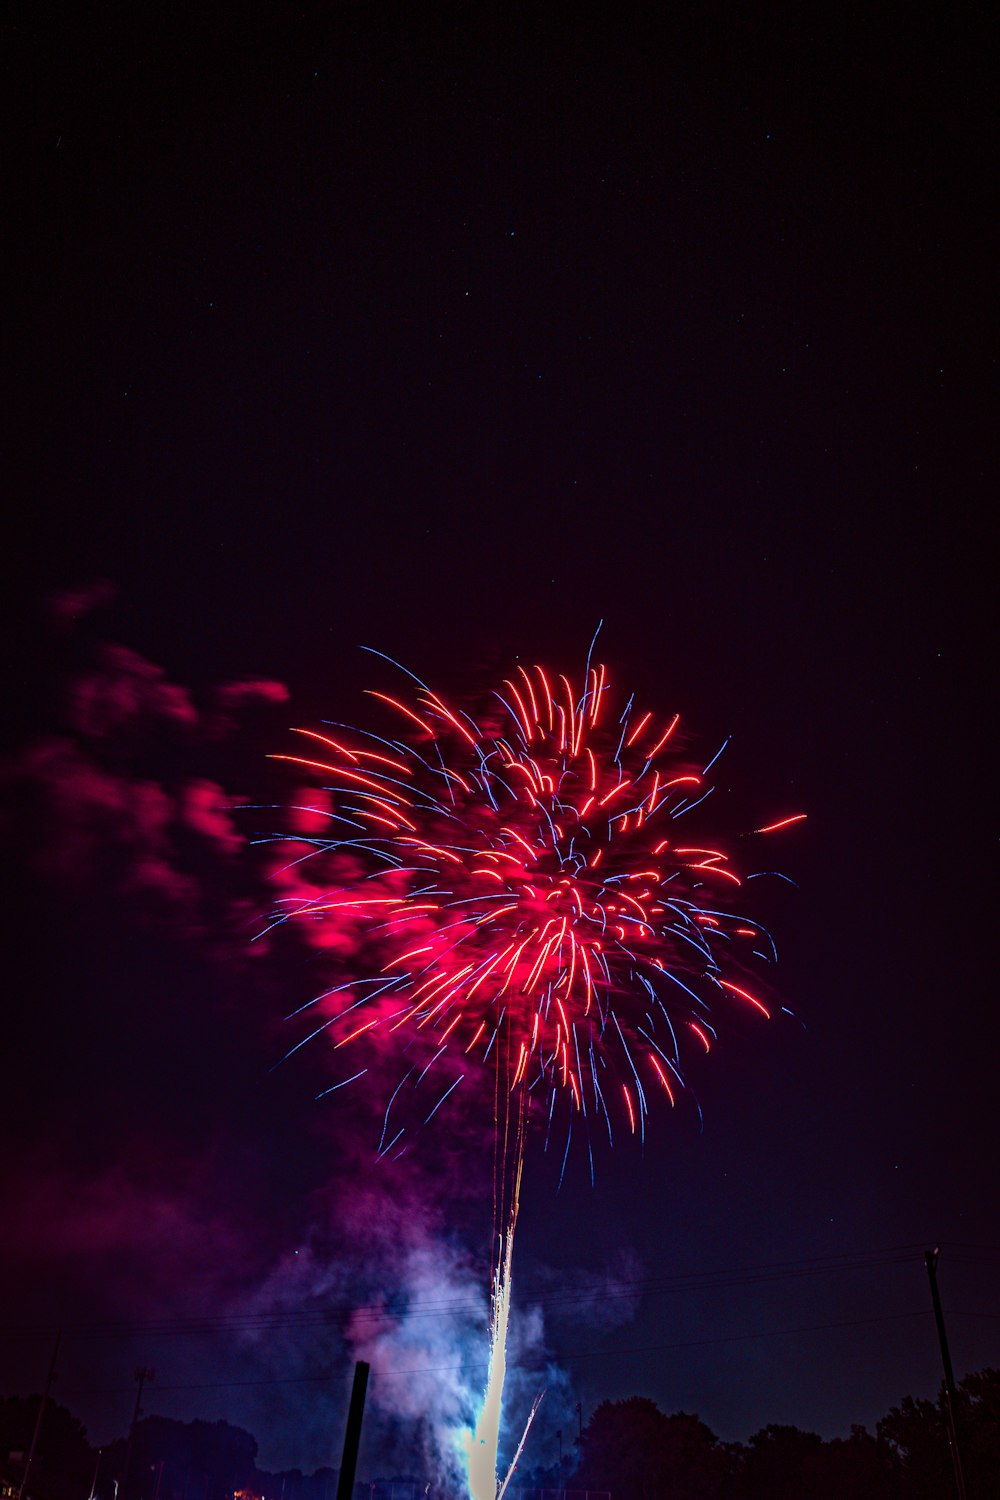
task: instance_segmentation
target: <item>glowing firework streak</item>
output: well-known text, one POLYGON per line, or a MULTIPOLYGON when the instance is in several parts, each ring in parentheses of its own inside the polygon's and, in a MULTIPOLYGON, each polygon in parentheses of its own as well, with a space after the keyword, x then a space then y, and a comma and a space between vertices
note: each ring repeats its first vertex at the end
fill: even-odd
POLYGON ((501 1241, 493 1287, 490 1328, 490 1355, 486 1389, 482 1406, 468 1449, 468 1481, 472 1500, 497 1500, 497 1461, 503 1391, 506 1374, 506 1344, 509 1324, 512 1258, 515 1222, 513 1217, 501 1241))
POLYGON ((498 1450, 503 1392, 506 1375, 506 1349, 511 1302, 513 1245, 518 1209, 520 1178, 523 1165, 523 1139, 519 1144, 513 1198, 509 1221, 501 1238, 493 1284, 490 1327, 490 1355, 485 1395, 474 1433, 468 1440, 468 1478, 471 1500, 500 1500, 513 1476, 533 1420, 544 1393, 539 1393, 532 1406, 527 1422, 503 1483, 498 1486, 498 1450))

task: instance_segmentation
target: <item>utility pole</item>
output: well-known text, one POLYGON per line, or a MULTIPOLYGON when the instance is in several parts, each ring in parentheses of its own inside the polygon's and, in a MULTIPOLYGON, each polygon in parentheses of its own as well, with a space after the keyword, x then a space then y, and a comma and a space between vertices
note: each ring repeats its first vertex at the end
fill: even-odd
POLYGON ((156 1373, 153 1369, 143 1367, 136 1370, 134 1377, 137 1383, 137 1393, 134 1411, 128 1437, 119 1492, 121 1500, 127 1500, 127 1484, 129 1473, 133 1443, 137 1424, 142 1413, 141 1402, 144 1385, 147 1381, 152 1382, 156 1373))
POLYGON ((946 1422, 958 1500, 968 1500, 961 1460, 956 1422, 957 1394, 937 1282, 937 1263, 940 1253, 940 1247, 925 1252, 925 1262, 930 1283, 932 1301, 944 1369, 946 1422))
POLYGON ((336 1500, 352 1500, 368 1378, 370 1370, 369 1364, 363 1361, 356 1362, 344 1442, 342 1459, 338 1482, 336 1500))
POLYGON ((56 1363, 61 1339, 61 1329, 56 1336, 45 1385, 39 1406, 30 1447, 18 1494, 18 1500, 25 1500, 26 1490, 29 1475, 35 1456, 45 1410, 51 1388, 57 1377, 56 1363))

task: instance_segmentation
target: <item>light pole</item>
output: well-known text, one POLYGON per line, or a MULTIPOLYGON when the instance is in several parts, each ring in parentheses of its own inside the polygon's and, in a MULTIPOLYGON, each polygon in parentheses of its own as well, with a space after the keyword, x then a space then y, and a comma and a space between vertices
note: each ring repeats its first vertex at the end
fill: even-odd
POLYGON ((58 1331, 56 1337, 45 1386, 40 1402, 30 1447, 18 1494, 18 1500, 25 1500, 27 1482, 34 1459, 45 1410, 51 1388, 57 1377, 56 1364, 61 1338, 61 1330, 58 1331))
POLYGON ((155 1374, 154 1370, 143 1367, 135 1370, 135 1378, 137 1382, 137 1393, 134 1411, 128 1437, 120 1486, 121 1500, 127 1500, 127 1485, 133 1444, 137 1423, 142 1412, 141 1401, 144 1386, 147 1381, 152 1382, 155 1374))
POLYGON ((956 1422, 957 1395, 937 1282, 937 1263, 940 1253, 940 1247, 925 1252, 925 1262, 930 1283, 933 1306, 945 1376, 945 1405, 948 1434, 958 1500, 968 1500, 961 1460, 956 1422))

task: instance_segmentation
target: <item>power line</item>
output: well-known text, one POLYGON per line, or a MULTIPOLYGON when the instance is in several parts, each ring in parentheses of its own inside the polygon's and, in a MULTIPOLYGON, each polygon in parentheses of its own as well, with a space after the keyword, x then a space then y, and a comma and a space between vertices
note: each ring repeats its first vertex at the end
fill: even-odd
MULTIPOLYGON (((923 1250, 916 1244, 851 1256, 847 1254, 768 1263, 726 1270, 623 1281, 584 1283, 566 1291, 525 1300, 524 1307, 546 1311, 574 1308, 593 1301, 636 1300, 641 1296, 723 1290, 848 1271, 879 1269, 918 1262, 923 1250)), ((348 1319, 378 1324, 397 1320, 400 1309, 334 1302, 320 1307, 287 1308, 269 1313, 238 1313, 198 1318, 123 1322, 115 1321, 62 1325, 79 1337, 194 1336, 216 1333, 246 1333, 329 1326, 348 1319)), ((406 1317, 482 1316, 483 1304, 480 1299, 412 1299, 405 1305, 406 1317)), ((3 1330, 9 1335, 36 1335, 49 1330, 43 1325, 7 1325, 3 1330)))
MULTIPOLYGON (((553 1362, 569 1363, 580 1359, 608 1359, 755 1340, 878 1325, 927 1317, 926 1308, 875 1317, 830 1322, 650 1345, 631 1345, 611 1350, 554 1350, 534 1361, 508 1363, 508 1369, 530 1373, 540 1371, 553 1362)), ((330 1383, 343 1373, 339 1371, 291 1377, 273 1377, 256 1380, 161 1384, 157 1387, 160 1393, 276 1386, 290 1384, 330 1383)), ((380 1371, 382 1377, 410 1377, 428 1374, 452 1373, 484 1368, 481 1361, 468 1361, 454 1364, 417 1366, 380 1371)), ((70 1390, 60 1393, 68 1397, 120 1394, 128 1387, 103 1387, 70 1390)))

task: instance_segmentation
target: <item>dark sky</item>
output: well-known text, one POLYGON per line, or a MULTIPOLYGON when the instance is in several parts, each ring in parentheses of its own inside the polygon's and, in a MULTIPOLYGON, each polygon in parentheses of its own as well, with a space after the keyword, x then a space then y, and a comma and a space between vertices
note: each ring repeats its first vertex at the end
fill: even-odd
POLYGON ((360 1304, 404 1295, 419 1332, 386 1345, 390 1371, 435 1354, 445 1387, 489 1274, 478 1143, 445 1123, 398 1180, 372 1167, 364 1105, 313 1102, 327 1063, 315 1049, 269 1074, 290 1039, 281 1017, 317 987, 315 961, 292 945, 248 958, 246 932, 264 892, 217 796, 266 803, 288 794, 266 759, 292 723, 366 718, 373 644, 460 699, 530 658, 578 671, 597 622, 615 673, 665 713, 680 710, 708 756, 730 732, 723 817, 810 813, 779 858, 798 882, 767 897, 789 1021, 736 1031, 693 1078, 702 1110, 655 1118, 646 1147, 571 1168, 560 1194, 551 1161, 530 1159, 516 1271, 527 1392, 548 1363, 549 1415, 532 1458, 548 1461, 575 1402, 645 1393, 738 1439, 770 1420, 841 1434, 941 1378, 921 1250, 940 1241, 942 1289, 958 1373, 997 1363, 996 1017, 987 913, 995 799, 987 764, 989 567, 990 163, 985 7, 898 14, 887 8, 637 7, 602 26, 563 13, 303 6, 151 13, 99 6, 73 19, 21 6, 5 24, 9 367, 5 618, 9 717, 2 782, 11 842, 4 1090, 10 1120, 0 1319, 9 1330, 0 1387, 38 1389, 56 1325, 65 1326, 58 1392, 102 1441, 125 1427, 136 1365, 156 1366, 148 1411, 228 1417, 254 1428, 264 1462, 312 1465, 336 1458, 360 1304))

